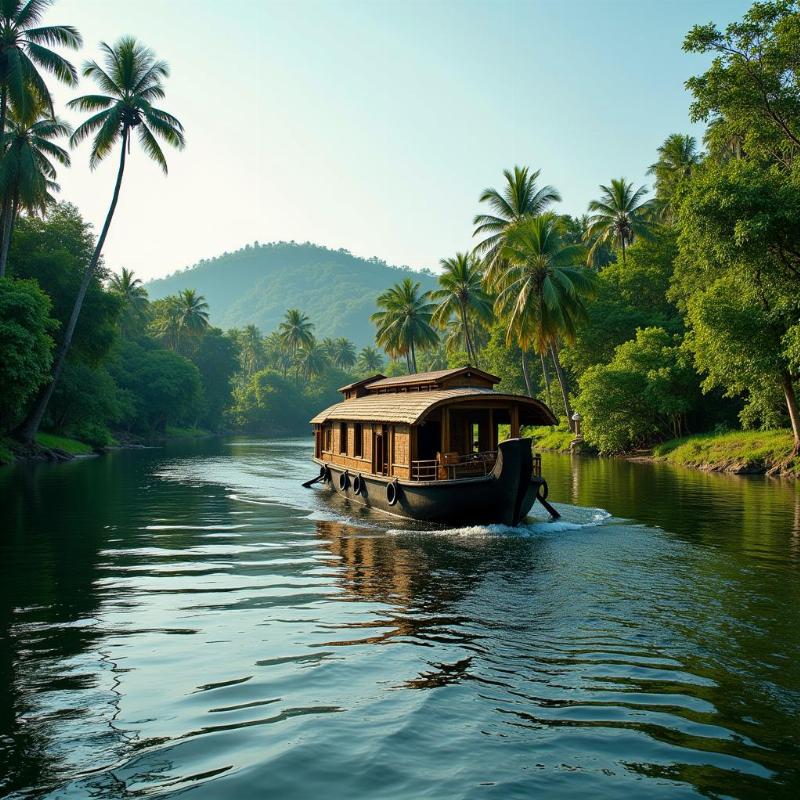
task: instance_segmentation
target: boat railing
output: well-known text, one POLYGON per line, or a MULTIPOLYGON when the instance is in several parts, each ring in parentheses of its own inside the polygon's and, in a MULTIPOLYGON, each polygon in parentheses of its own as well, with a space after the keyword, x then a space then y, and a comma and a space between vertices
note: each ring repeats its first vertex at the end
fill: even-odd
POLYGON ((493 468, 497 458, 497 451, 486 451, 465 454, 453 453, 444 453, 435 459, 431 459, 412 461, 411 468, 411 474, 412 480, 443 480, 487 475, 493 468))
MULTIPOLYGON (((497 458, 497 451, 485 451, 470 454, 445 453, 434 459, 416 460, 411 462, 411 479, 425 481, 455 479, 465 477, 485 476, 493 469, 497 458)), ((532 473, 534 477, 541 477, 542 473, 540 454, 534 454, 532 473)))

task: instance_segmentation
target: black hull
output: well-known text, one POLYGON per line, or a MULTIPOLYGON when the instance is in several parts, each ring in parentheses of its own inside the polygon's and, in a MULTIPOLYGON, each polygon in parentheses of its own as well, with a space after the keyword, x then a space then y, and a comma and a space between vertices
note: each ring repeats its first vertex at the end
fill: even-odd
POLYGON ((435 481, 405 481, 349 471, 342 467, 315 458, 316 463, 329 467, 331 480, 327 485, 352 502, 402 517, 449 525, 468 524, 502 524, 512 526, 518 525, 531 509, 543 480, 533 475, 533 462, 530 439, 513 439, 499 443, 497 460, 491 473, 482 477, 435 481), (356 474, 361 476, 361 492, 355 493, 353 485, 356 474), (346 470, 348 474, 347 488, 340 490, 340 477, 346 470), (391 491, 388 485, 393 482, 396 487, 396 503, 390 504, 391 491))

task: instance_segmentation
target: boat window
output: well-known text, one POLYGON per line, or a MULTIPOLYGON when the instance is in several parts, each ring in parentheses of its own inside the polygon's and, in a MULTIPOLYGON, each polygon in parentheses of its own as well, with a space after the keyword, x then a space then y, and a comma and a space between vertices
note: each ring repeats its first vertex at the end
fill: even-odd
POLYGON ((471 426, 471 448, 473 452, 480 452, 480 423, 474 422, 471 426))
POLYGON ((347 454, 347 423, 340 423, 339 438, 339 450, 340 454, 347 454))
POLYGON ((324 449, 329 452, 331 452, 333 448, 332 445, 332 425, 325 425, 325 436, 324 449))
POLYGON ((363 454, 363 440, 362 423, 355 423, 354 428, 354 457, 361 458, 363 454))

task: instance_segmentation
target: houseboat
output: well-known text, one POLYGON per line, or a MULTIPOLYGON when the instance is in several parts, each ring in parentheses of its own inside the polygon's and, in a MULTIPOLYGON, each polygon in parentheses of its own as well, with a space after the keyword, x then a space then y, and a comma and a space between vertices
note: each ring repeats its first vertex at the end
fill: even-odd
POLYGON ((344 400, 324 410, 311 420, 314 434, 314 462, 320 466, 319 475, 305 485, 320 482, 355 503, 403 517, 445 524, 520 524, 537 498, 554 518, 559 515, 547 501, 547 484, 541 474, 541 458, 533 453, 530 439, 518 438, 522 425, 555 425, 557 420, 548 406, 530 397, 504 393, 494 389, 501 379, 469 366, 389 378, 379 374, 341 387, 344 400))

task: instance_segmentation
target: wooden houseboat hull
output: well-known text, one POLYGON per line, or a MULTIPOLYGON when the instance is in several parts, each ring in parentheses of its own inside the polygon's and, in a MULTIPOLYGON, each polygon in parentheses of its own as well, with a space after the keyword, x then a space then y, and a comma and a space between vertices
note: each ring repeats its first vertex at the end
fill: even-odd
POLYGON ((525 518, 540 492, 546 497, 546 484, 542 478, 534 474, 530 440, 517 438, 499 443, 496 463, 488 475, 451 480, 413 481, 356 472, 318 458, 314 459, 326 476, 325 485, 349 501, 394 515, 429 522, 450 525, 499 524, 516 526, 525 518))

